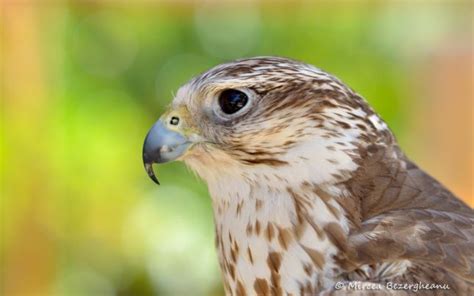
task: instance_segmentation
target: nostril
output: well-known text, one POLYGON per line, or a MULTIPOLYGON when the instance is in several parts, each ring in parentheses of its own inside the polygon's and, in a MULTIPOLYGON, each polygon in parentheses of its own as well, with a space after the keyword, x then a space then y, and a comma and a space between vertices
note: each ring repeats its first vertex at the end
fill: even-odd
POLYGON ((179 123, 179 118, 175 116, 173 116, 172 118, 171 116, 170 123, 172 125, 178 125, 179 123))

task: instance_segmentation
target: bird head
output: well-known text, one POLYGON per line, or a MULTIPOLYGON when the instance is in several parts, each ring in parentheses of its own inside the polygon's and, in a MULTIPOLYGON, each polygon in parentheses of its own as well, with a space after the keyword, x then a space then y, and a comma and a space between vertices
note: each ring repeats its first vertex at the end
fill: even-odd
POLYGON ((391 135, 385 124, 372 110, 364 100, 336 78, 313 66, 285 58, 269 57, 258 57, 239 60, 217 66, 191 80, 179 89, 169 109, 153 126, 146 137, 143 149, 143 159, 148 175, 157 182, 151 164, 178 160, 182 160, 208 182, 218 181, 224 176, 255 181, 259 178, 271 179, 281 183, 299 182, 304 179, 316 183, 340 181, 357 168, 357 159, 360 155, 360 148, 375 142, 385 142, 391 135))

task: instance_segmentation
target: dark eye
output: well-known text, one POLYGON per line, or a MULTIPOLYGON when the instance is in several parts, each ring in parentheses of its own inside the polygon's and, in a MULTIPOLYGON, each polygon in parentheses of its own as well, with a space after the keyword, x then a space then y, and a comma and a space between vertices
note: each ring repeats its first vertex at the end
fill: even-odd
POLYGON ((222 111, 227 114, 231 114, 235 113, 241 109, 247 104, 248 100, 248 98, 246 94, 241 91, 233 89, 229 89, 222 92, 219 97, 219 104, 221 108, 222 111))

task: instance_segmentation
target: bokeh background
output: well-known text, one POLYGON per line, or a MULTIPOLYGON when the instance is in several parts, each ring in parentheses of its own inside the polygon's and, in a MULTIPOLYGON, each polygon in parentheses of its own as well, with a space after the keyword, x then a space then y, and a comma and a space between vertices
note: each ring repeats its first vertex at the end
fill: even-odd
POLYGON ((5 0, 1 7, 1 159, 1 220, 0 295, 223 295, 213 243, 212 209, 205 185, 179 163, 162 165, 157 170, 163 186, 157 187, 147 177, 142 167, 141 154, 142 142, 148 129, 171 100, 178 87, 191 77, 216 64, 236 58, 259 55, 277 55, 295 58, 314 64, 338 76, 365 97, 391 126, 408 155, 472 206, 473 128, 473 7, 470 1, 346 2, 284 1, 162 1, 156 0, 62 1, 5 0))

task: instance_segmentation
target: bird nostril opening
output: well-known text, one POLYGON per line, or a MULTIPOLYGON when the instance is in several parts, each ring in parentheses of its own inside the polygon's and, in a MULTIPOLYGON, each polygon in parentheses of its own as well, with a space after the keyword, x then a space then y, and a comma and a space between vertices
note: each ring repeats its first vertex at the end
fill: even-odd
POLYGON ((179 123, 179 118, 175 116, 173 116, 172 118, 171 116, 170 123, 172 125, 178 125, 179 123))

